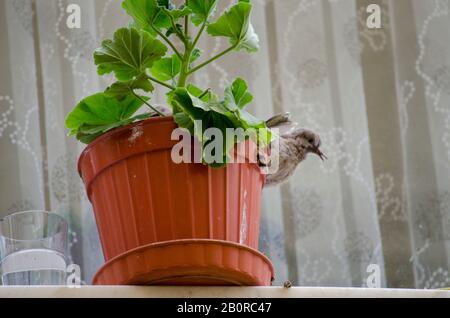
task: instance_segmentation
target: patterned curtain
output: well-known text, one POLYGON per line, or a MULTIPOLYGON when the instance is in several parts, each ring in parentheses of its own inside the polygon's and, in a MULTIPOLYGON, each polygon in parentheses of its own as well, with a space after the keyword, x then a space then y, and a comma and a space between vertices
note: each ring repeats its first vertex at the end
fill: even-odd
MULTIPOLYGON (((381 287, 438 288, 450 285, 449 263, 450 259, 450 31, 449 0, 253 0, 255 8, 253 20, 261 39, 261 51, 253 56, 238 52, 211 66, 195 80, 201 86, 222 89, 228 80, 240 76, 247 78, 256 97, 252 107, 256 115, 265 117, 288 110, 301 125, 320 134, 323 140, 323 150, 329 159, 323 163, 313 157, 306 159, 288 184, 264 190, 260 248, 274 261, 277 285, 288 279, 296 285, 313 286, 366 286, 369 265, 376 264, 381 271, 381 287), (368 29, 366 6, 377 3, 382 9, 382 28, 368 29)), ((44 209, 63 214, 70 222, 70 251, 73 261, 82 267, 84 281, 88 283, 103 260, 92 210, 76 170, 76 163, 83 146, 65 135, 64 117, 78 100, 107 86, 113 78, 98 78, 92 59, 92 51, 118 27, 126 25, 130 19, 121 12, 118 0, 0 0, 0 169, 0 215, 23 210, 44 209), (82 10, 82 25, 80 29, 68 29, 66 7, 72 3, 79 4, 82 10)), ((208 53, 219 52, 227 44, 219 39, 200 43, 208 53)), ((158 91, 157 101, 164 104, 164 91, 158 91)), ((220 7, 227 7, 233 0, 220 0, 220 7)))

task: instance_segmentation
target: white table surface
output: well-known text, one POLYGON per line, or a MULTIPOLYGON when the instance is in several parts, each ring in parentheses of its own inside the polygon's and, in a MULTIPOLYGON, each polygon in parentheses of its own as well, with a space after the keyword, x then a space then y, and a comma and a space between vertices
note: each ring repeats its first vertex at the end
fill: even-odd
POLYGON ((429 298, 433 297, 446 298, 450 298, 450 291, 440 290, 384 289, 350 288, 308 287, 294 287, 289 289, 280 287, 147 287, 125 286, 105 286, 101 287, 95 286, 83 286, 79 288, 59 287, 3 287, 0 287, 0 298, 15 297, 28 297, 49 298, 53 297, 96 298, 120 297, 129 298, 210 298, 214 297, 229 298, 255 298, 259 297, 268 298, 309 298, 313 297, 338 298, 368 298, 381 297, 390 298, 405 297, 409 298, 414 297, 424 297, 429 298))

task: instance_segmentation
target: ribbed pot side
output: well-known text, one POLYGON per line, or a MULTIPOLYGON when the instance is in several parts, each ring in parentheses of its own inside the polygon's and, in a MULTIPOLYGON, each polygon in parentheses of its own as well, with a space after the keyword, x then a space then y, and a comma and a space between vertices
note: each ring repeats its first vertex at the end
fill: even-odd
POLYGON ((172 118, 159 118, 148 120, 117 129, 100 137, 88 146, 80 156, 78 168, 94 210, 103 250, 106 261, 127 251, 151 243, 191 238, 222 240, 238 243, 257 249, 258 245, 261 194, 264 178, 257 164, 251 163, 235 163, 219 169, 213 168, 200 164, 175 164, 171 158, 172 146, 179 142, 171 140, 172 131, 177 127, 172 118))

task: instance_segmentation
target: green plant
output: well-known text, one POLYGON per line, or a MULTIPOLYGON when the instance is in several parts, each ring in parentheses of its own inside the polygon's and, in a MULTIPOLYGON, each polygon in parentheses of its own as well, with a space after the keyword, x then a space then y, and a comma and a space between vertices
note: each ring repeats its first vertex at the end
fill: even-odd
MULTIPOLYGON (((212 18, 219 0, 186 0, 183 6, 176 7, 168 0, 125 0, 122 4, 123 9, 134 19, 128 28, 119 28, 111 39, 103 41, 101 47, 94 51, 94 59, 99 75, 114 73, 117 81, 103 92, 87 97, 81 101, 67 117, 66 124, 71 134, 84 143, 89 143, 102 134, 112 129, 140 120, 155 116, 164 116, 151 103, 149 95, 155 90, 154 85, 160 85, 169 89, 167 100, 172 109, 174 118, 179 127, 185 128, 202 141, 204 146, 211 141, 204 137, 205 130, 212 127, 220 129, 224 134, 227 128, 255 129, 259 131, 263 143, 270 141, 271 135, 264 122, 252 116, 244 109, 253 99, 244 80, 239 78, 226 88, 222 99, 210 90, 197 87, 190 80, 192 75, 219 58, 233 51, 245 50, 251 53, 259 49, 259 40, 250 22, 252 6, 249 0, 240 0, 212 22, 212 18), (206 32, 211 36, 228 38, 229 46, 226 50, 202 62, 198 62, 202 52, 197 46, 200 38, 206 32), (138 116, 134 114, 143 106, 149 107, 149 112, 138 116)), ((219 166, 227 162, 229 150, 238 142, 243 141, 235 139, 233 143, 224 144, 225 160, 219 166)))

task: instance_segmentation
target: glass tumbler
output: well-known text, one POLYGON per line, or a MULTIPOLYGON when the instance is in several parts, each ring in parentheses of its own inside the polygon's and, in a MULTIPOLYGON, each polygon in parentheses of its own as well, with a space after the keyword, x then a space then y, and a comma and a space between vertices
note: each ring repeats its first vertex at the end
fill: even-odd
POLYGON ((68 225, 64 218, 57 214, 43 211, 28 211, 24 212, 20 212, 9 215, 0 220, 0 261, 3 285, 64 285, 66 278, 66 259, 67 237, 68 225))

